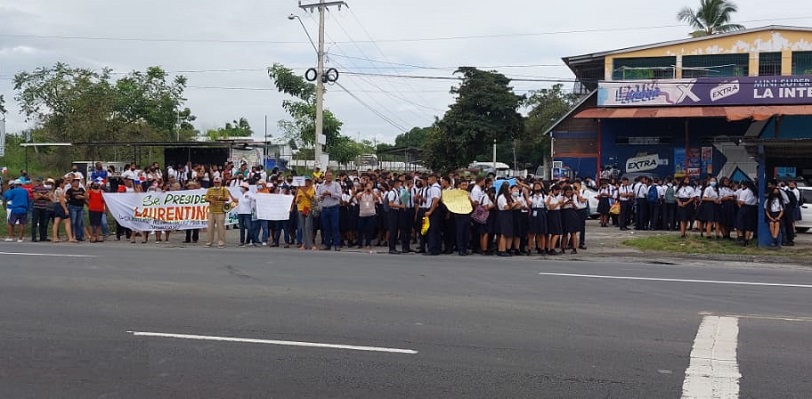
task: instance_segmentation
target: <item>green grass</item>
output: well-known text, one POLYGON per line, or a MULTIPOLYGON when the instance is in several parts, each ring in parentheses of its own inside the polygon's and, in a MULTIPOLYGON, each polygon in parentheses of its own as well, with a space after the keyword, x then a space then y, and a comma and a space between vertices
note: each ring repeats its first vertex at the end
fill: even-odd
POLYGON ((694 233, 683 239, 677 234, 667 234, 636 238, 623 241, 623 245, 639 249, 644 251, 665 252, 683 254, 704 255, 739 255, 762 256, 789 256, 808 257, 812 255, 812 249, 803 247, 784 247, 779 250, 758 247, 756 242, 752 241, 750 246, 744 247, 731 240, 725 240, 707 239, 694 233))

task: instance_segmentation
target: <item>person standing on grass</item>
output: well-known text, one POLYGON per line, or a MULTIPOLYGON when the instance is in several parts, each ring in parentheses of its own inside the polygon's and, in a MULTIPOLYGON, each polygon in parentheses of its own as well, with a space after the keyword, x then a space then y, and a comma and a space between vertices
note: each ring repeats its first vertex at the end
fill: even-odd
POLYGON ((702 196, 699 215, 699 219, 704 225, 706 239, 712 239, 711 232, 714 231, 717 239, 721 237, 721 232, 718 224, 721 205, 721 200, 717 186, 716 178, 711 177, 702 191, 702 196))
POLYGON ((87 200, 89 216, 89 223, 91 227, 90 242, 92 243, 105 241, 101 234, 101 229, 102 215, 105 213, 106 209, 101 188, 99 183, 94 181, 91 184, 90 188, 87 193, 87 200))
POLYGON ((737 222, 736 227, 739 244, 745 246, 749 245, 751 239, 754 233, 757 229, 758 217, 758 198, 756 195, 757 190, 752 182, 743 182, 743 188, 738 192, 737 200, 740 208, 737 214, 737 222))
POLYGON ((780 189, 775 186, 771 189, 765 204, 765 215, 768 222, 772 240, 771 247, 779 247, 779 235, 784 214, 785 201, 780 189))
MULTIPOLYGON (((53 200, 52 186, 47 186, 42 182, 42 178, 36 178, 35 183, 32 189, 33 202, 32 211, 31 242, 48 242, 47 234, 49 221, 49 213, 52 208, 53 200), (39 239, 37 235, 39 232, 39 239)), ((53 185, 53 180, 49 179, 49 183, 53 185)))
POLYGON ((222 178, 214 178, 214 186, 208 189, 204 198, 209 204, 208 227, 208 240, 205 246, 212 247, 216 236, 218 248, 224 248, 225 242, 225 222, 226 212, 224 208, 226 203, 230 200, 236 203, 238 202, 222 184, 222 178))
POLYGON ((21 187, 22 183, 18 180, 14 180, 9 183, 10 189, 4 193, 4 205, 8 218, 7 222, 8 226, 6 242, 10 242, 14 240, 16 227, 18 231, 17 236, 17 242, 23 242, 28 213, 30 199, 27 191, 21 187))

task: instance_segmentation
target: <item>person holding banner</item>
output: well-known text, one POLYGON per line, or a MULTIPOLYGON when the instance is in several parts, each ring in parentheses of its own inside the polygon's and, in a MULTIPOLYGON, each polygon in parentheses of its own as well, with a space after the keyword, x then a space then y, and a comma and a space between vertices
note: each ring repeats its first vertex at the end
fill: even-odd
POLYGON ((208 189, 204 198, 209 203, 208 224, 208 240, 205 246, 211 247, 216 236, 218 241, 218 248, 223 248, 225 243, 225 217, 226 215, 225 204, 230 200, 235 203, 239 203, 222 184, 222 178, 218 177, 214 179, 214 186, 208 189))
POLYGON ((313 217, 311 212, 312 208, 312 203, 316 197, 312 179, 308 177, 305 180, 305 186, 298 188, 295 198, 295 202, 298 210, 298 224, 302 238, 302 245, 299 250, 305 250, 310 249, 316 252, 317 248, 313 241, 313 217))

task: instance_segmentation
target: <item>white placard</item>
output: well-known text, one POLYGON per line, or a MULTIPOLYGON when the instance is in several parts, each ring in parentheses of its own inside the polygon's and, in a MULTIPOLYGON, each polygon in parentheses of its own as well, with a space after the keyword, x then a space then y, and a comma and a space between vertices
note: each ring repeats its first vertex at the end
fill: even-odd
POLYGON ((294 178, 293 176, 292 186, 297 187, 301 187, 305 186, 305 182, 306 178, 305 176, 295 176, 294 178))
POLYGON ((290 210, 293 199, 293 195, 271 194, 258 193, 256 196, 256 204, 257 218, 260 220, 268 220, 273 221, 288 220, 290 216, 290 210))

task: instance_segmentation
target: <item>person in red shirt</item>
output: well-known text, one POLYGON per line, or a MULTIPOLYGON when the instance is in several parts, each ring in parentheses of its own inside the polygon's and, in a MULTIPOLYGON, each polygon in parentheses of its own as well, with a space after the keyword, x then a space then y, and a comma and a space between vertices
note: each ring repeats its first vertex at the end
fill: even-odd
POLYGON ((101 235, 102 217, 106 211, 106 206, 103 198, 103 194, 99 183, 94 181, 88 193, 88 199, 87 199, 89 214, 89 220, 91 227, 91 237, 90 242, 103 242, 105 238, 101 235))

